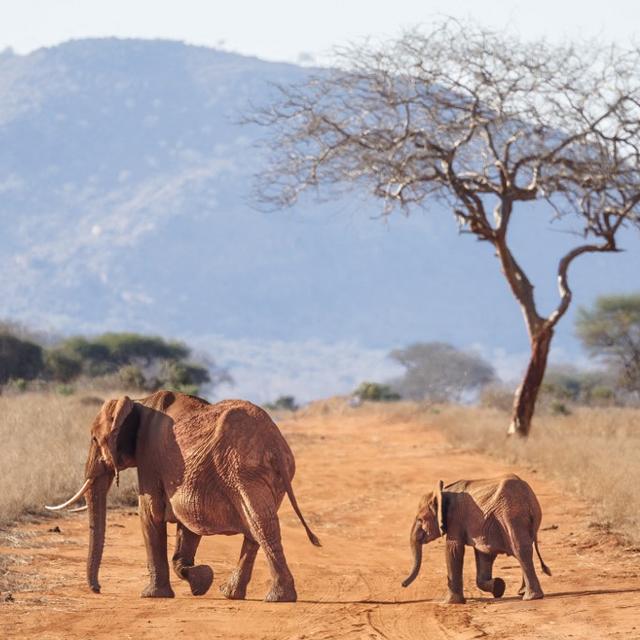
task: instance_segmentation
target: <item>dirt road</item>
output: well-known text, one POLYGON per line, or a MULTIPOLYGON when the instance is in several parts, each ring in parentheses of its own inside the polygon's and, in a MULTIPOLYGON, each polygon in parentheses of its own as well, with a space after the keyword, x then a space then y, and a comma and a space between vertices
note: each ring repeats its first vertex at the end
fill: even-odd
POLYGON ((175 600, 146 600, 138 597, 146 582, 145 556, 137 517, 130 510, 109 512, 106 549, 101 573, 102 595, 90 594, 84 582, 87 529, 86 514, 70 515, 29 526, 29 535, 16 547, 1 547, 0 553, 10 553, 24 560, 18 570, 38 573, 37 589, 14 593, 14 601, 0 603, 0 638, 203 638, 280 639, 375 638, 402 639, 476 638, 529 639, 640 638, 640 556, 619 547, 611 536, 589 524, 589 511, 583 504, 563 493, 531 469, 513 469, 482 456, 461 452, 445 443, 443 436, 406 412, 393 415, 361 409, 341 414, 306 416, 280 424, 296 455, 298 470, 294 484, 300 506, 324 545, 319 549, 312 547, 287 502, 280 511, 285 551, 297 584, 299 600, 295 605, 262 603, 269 584, 267 566, 260 554, 246 601, 226 601, 217 590, 237 561, 241 537, 213 537, 203 540, 197 559, 212 566, 216 574, 213 587, 205 597, 192 597, 187 584, 174 579, 175 600), (439 603, 446 589, 442 540, 426 546, 423 572, 407 590, 399 585, 412 565, 407 536, 419 497, 437 481, 496 475, 509 470, 519 472, 536 490, 543 508, 540 548, 554 575, 540 578, 547 597, 543 601, 523 602, 516 596, 521 574, 513 558, 499 557, 495 572, 508 582, 504 599, 488 599, 474 585, 473 553, 468 549, 465 575, 466 605, 444 606, 439 603), (58 524, 61 533, 47 531, 58 524))

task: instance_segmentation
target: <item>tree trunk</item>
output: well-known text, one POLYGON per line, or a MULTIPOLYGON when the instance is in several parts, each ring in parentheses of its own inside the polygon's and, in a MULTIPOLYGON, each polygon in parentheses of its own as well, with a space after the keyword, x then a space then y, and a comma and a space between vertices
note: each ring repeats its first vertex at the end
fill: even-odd
POLYGON ((554 332, 552 327, 545 326, 531 338, 531 357, 523 379, 515 394, 511 423, 508 430, 509 435, 515 434, 522 437, 528 437, 538 395, 545 373, 549 351, 554 332))

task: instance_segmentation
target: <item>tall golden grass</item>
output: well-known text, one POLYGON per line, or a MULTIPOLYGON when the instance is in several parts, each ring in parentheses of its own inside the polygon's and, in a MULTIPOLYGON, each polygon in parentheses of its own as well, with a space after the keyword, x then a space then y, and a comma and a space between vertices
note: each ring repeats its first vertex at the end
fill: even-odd
MULTIPOLYGON (((0 395, 0 525, 9 523, 25 513, 42 513, 46 504, 55 504, 71 496, 81 485, 84 479, 83 472, 90 439, 89 430, 91 422, 100 408, 100 399, 80 396, 62 396, 51 393, 26 393, 17 395, 0 395)), ((130 472, 122 476, 119 489, 113 488, 111 493, 116 501, 130 501, 136 475, 130 472)), ((117 397, 117 393, 107 397, 117 397)))
POLYGON ((584 498, 592 506, 594 522, 621 533, 627 540, 635 544, 640 543, 640 426, 640 410, 628 408, 575 408, 570 415, 558 416, 541 413, 535 417, 531 433, 527 440, 506 437, 506 430, 509 420, 508 414, 498 410, 472 407, 446 406, 424 411, 424 418, 427 423, 441 430, 452 444, 492 455, 513 464, 523 464, 535 466, 547 477, 555 479, 564 488, 584 498))

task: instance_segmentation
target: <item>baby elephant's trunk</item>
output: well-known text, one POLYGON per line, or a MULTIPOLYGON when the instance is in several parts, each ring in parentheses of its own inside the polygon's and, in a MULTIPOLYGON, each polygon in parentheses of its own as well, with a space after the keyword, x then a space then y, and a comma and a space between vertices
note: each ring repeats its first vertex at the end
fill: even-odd
POLYGON ((414 563, 413 568, 410 574, 402 583, 402 587, 408 587, 415 579, 418 575, 420 571, 422 560, 422 546, 424 542, 424 532, 419 521, 416 521, 412 529, 410 539, 410 543, 414 558, 414 563))

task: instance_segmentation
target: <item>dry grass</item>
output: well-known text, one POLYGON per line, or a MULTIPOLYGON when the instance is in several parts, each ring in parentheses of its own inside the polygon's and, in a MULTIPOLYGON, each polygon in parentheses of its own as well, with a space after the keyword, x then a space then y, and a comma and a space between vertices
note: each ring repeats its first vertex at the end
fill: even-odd
MULTIPOLYGON (((6 524, 26 513, 43 513, 43 505, 60 502, 74 493, 82 485, 84 466, 89 444, 89 427, 99 408, 96 399, 88 401, 86 397, 78 396, 65 397, 54 394, 25 393, 20 395, 0 395, 0 506, 0 525, 6 524)), ((116 502, 130 502, 132 489, 135 484, 135 474, 128 472, 122 476, 119 489, 113 488, 111 494, 116 502)), ((120 394, 107 394, 111 397, 120 394)))
POLYGON ((425 413, 425 421, 442 430, 452 444, 490 454, 515 464, 534 466, 548 477, 555 478, 564 488, 583 497, 592 506, 596 524, 613 529, 635 544, 640 542, 640 410, 621 408, 577 408, 568 416, 541 415, 535 418, 531 434, 527 441, 505 437, 509 418, 507 413, 498 410, 453 406, 447 406, 425 413))
MULTIPOLYGON (((594 509, 599 523, 621 532, 636 543, 640 543, 640 479, 640 410, 616 408, 596 409, 578 409, 568 416, 539 415, 536 419, 528 442, 504 437, 509 416, 500 410, 457 406, 431 407, 408 403, 366 403, 361 407, 350 407, 346 398, 333 398, 312 404, 296 413, 300 418, 365 411, 385 415, 390 419, 420 420, 443 431, 450 441, 457 446, 481 451, 514 463, 534 466, 550 477, 555 477, 567 489, 587 499, 594 509)), ((89 442, 89 425, 100 407, 81 396, 62 397, 54 394, 28 393, 0 398, 0 525, 9 523, 25 513, 43 514, 43 504, 61 501, 70 495, 82 484, 84 464, 89 442)), ((135 495, 135 472, 129 471, 122 475, 120 488, 112 487, 111 501, 130 504, 135 495)), ((107 393, 104 397, 115 397, 120 393, 107 393)))

